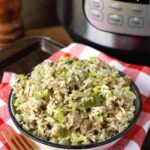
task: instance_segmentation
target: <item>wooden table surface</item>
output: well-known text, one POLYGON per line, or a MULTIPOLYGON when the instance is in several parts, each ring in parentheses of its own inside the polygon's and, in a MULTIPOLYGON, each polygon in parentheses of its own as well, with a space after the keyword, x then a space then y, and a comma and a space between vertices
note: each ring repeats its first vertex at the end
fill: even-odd
POLYGON ((62 26, 56 26, 52 27, 39 29, 37 29, 26 31, 25 35, 28 36, 32 36, 39 35, 51 37, 53 39, 65 45, 67 45, 71 43, 72 41, 73 43, 73 41, 67 33, 62 26))

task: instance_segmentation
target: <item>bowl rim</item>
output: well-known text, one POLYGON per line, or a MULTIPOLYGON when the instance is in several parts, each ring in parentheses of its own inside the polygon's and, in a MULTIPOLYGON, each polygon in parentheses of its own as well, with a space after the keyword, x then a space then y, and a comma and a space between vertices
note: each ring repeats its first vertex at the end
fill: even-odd
MULTIPOLYGON (((121 132, 117 134, 111 138, 101 142, 87 144, 81 145, 68 145, 53 143, 49 141, 44 140, 36 136, 35 136, 31 133, 22 127, 17 121, 14 116, 12 108, 13 108, 12 104, 13 96, 13 88, 11 91, 8 100, 8 110, 11 118, 16 127, 23 133, 30 138, 35 141, 45 145, 48 146, 49 146, 62 149, 82 149, 86 148, 87 149, 102 146, 104 146, 111 143, 116 141, 117 140, 118 140, 131 130, 134 126, 139 118, 142 110, 142 98, 138 88, 137 87, 133 81, 131 79, 131 81, 130 85, 137 97, 136 102, 137 100, 137 110, 134 117, 131 121, 126 129, 121 132)), ((122 73, 121 73, 122 75, 124 74, 122 73)))

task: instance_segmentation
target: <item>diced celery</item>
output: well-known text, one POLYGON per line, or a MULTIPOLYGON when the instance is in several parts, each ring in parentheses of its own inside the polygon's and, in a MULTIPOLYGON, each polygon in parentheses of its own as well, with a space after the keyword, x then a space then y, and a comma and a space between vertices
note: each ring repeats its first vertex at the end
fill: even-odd
POLYGON ((27 78, 27 76, 20 74, 18 74, 17 77, 21 80, 26 80, 27 78))
POLYGON ((54 110, 54 118, 59 122, 57 123, 63 124, 65 120, 64 113, 64 111, 60 109, 56 109, 58 110, 54 110))
POLYGON ((77 133, 78 134, 72 133, 71 136, 71 141, 72 145, 75 145, 80 143, 81 142, 86 142, 87 141, 87 137, 81 134, 77 133))
POLYGON ((69 105, 72 109, 72 111, 75 111, 77 108, 77 104, 71 100, 69 100, 69 105))
POLYGON ((22 103, 19 101, 15 101, 14 104, 15 107, 17 107, 22 103))
POLYGON ((74 66, 81 66, 81 61, 75 61, 74 64, 74 66))
POLYGON ((100 115, 95 115, 94 117, 95 121, 103 122, 103 117, 100 115))
POLYGON ((60 70, 60 75, 63 76, 65 75, 68 70, 69 69, 63 68, 64 69, 60 70))
POLYGON ((73 91, 73 93, 76 99, 77 98, 84 97, 84 93, 83 93, 79 91, 74 90, 76 91, 73 91))
POLYGON ((99 94, 95 94, 91 97, 93 98, 89 100, 84 102, 83 105, 84 109, 95 107, 101 106, 101 104, 104 99, 104 97, 102 96, 97 95, 99 94))
POLYGON ((64 138, 70 135, 70 131, 68 129, 60 127, 57 132, 58 132, 58 136, 61 138, 64 138))
POLYGON ((91 77, 95 77, 93 78, 97 77, 97 73, 94 71, 90 72, 89 75, 91 77))
POLYGON ((34 97, 37 99, 43 99, 47 97, 48 95, 48 90, 44 90, 46 91, 39 91, 34 94, 34 97))
POLYGON ((99 93, 101 89, 102 85, 101 84, 97 85, 97 86, 93 88, 93 90, 95 93, 99 93))
POLYGON ((74 59, 73 57, 66 57, 62 56, 61 58, 60 56, 60 61, 64 61, 66 63, 71 63, 75 60, 74 59))
POLYGON ((130 88, 128 87, 123 87, 122 90, 123 92, 128 93, 130 90, 130 88))

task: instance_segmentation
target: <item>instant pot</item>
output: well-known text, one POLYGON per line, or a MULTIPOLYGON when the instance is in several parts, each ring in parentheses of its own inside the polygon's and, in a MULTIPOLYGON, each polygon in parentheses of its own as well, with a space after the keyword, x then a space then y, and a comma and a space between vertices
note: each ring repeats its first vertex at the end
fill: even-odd
POLYGON ((90 45, 99 49, 106 52, 114 54, 123 58, 127 58, 129 55, 131 60, 134 64, 138 60, 138 56, 141 64, 142 63, 150 65, 149 59, 150 55, 150 0, 61 0, 57 0, 57 9, 58 17, 60 21, 64 26, 74 40, 90 45), (137 55, 133 57, 132 54, 137 55), (140 61, 143 59, 144 62, 140 61))

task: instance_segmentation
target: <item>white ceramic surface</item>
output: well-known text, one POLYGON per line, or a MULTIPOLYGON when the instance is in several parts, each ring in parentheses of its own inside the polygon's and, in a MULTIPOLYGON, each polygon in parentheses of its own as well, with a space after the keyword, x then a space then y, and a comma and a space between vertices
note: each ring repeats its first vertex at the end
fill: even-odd
MULTIPOLYGON (((110 148, 120 140, 122 138, 118 139, 112 142, 111 143, 96 147, 92 148, 84 149, 82 150, 108 150, 106 149, 110 148)), ((45 144, 41 144, 36 142, 37 144, 40 148, 40 150, 74 150, 72 149, 68 149, 56 148, 44 145, 45 144)), ((78 150, 80 149, 75 149, 78 150)))

